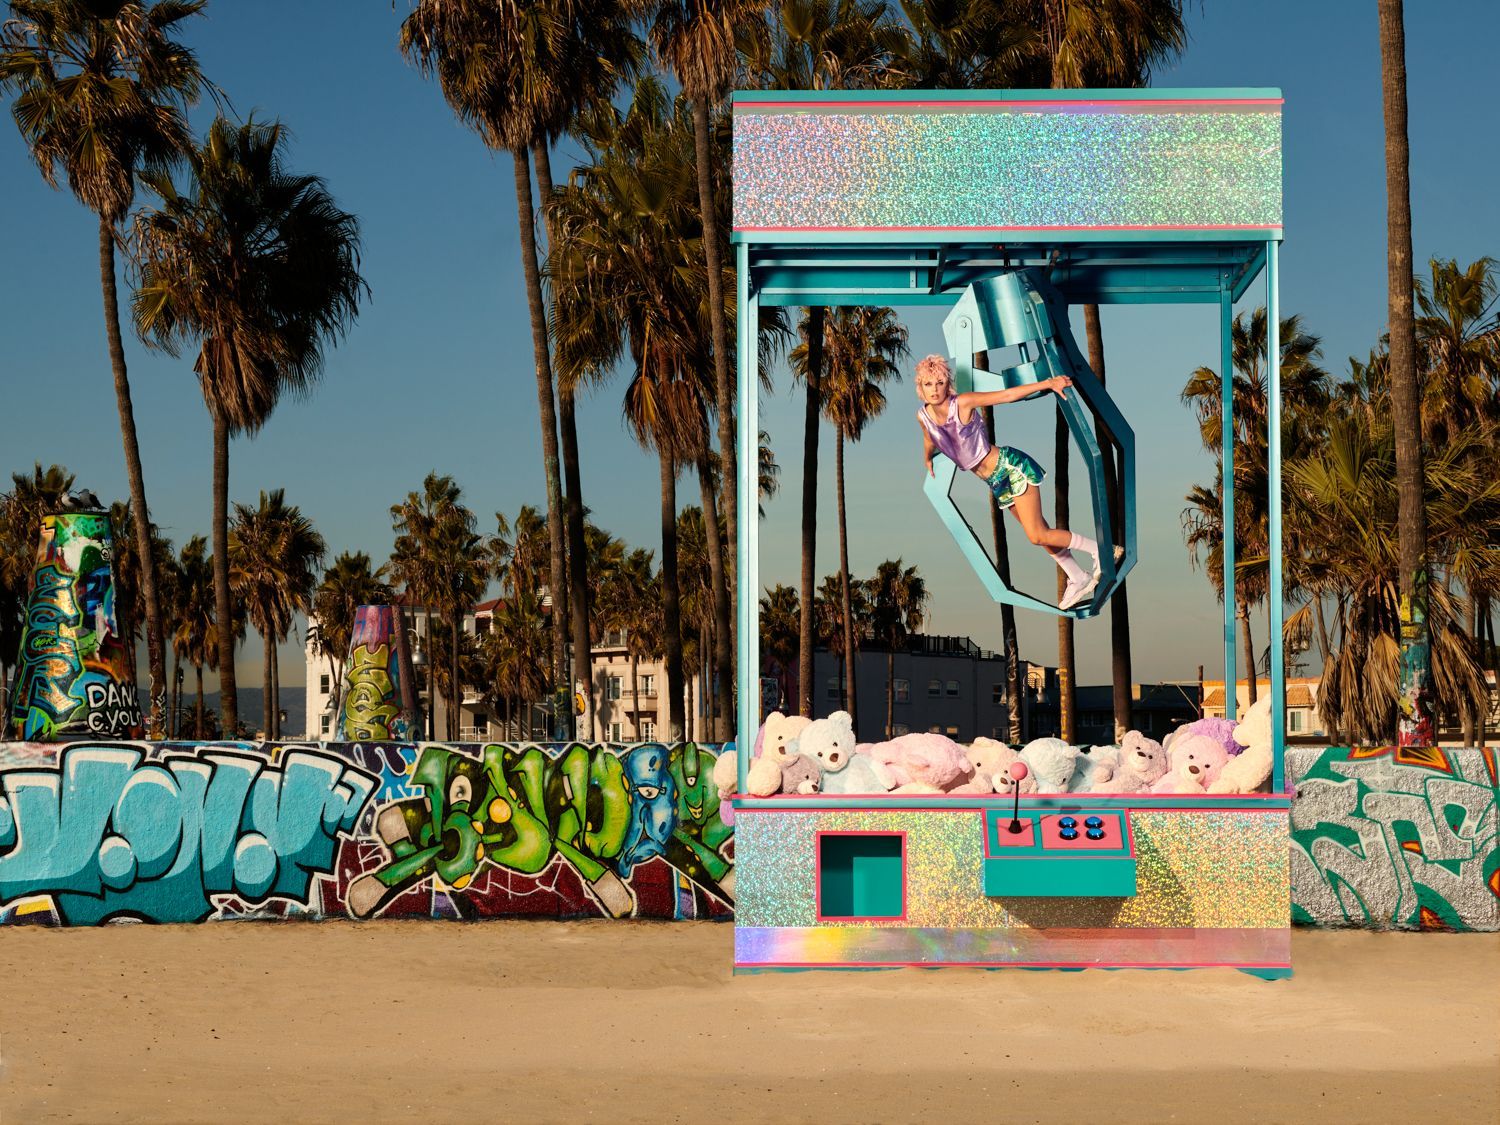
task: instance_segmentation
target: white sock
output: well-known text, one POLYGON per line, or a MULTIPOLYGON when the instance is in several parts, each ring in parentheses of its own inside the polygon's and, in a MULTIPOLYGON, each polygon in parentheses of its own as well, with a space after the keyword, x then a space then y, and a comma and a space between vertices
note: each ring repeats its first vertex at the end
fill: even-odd
POLYGON ((1074 550, 1082 550, 1092 556, 1097 564, 1099 557, 1099 548, 1096 542, 1076 532, 1071 532, 1069 547, 1074 550))
POLYGON ((1047 548, 1047 552, 1054 560, 1056 564, 1072 582, 1081 582, 1086 580, 1087 576, 1074 559, 1069 550, 1058 548, 1047 548))

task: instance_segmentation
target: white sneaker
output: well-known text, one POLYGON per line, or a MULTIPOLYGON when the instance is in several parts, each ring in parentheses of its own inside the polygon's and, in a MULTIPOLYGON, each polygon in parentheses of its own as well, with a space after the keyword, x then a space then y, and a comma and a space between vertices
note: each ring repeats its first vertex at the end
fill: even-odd
POLYGON ((1066 610, 1076 606, 1090 597, 1096 589, 1099 581, 1100 574, 1096 571, 1093 575, 1080 580, 1070 580, 1065 588, 1064 593, 1058 604, 1058 608, 1066 610))

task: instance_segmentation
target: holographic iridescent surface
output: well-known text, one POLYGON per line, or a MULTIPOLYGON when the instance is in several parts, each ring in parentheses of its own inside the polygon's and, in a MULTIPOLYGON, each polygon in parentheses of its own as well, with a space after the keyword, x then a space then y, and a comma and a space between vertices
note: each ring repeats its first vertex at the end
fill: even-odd
POLYGON ((1131 811, 1136 852, 1138 893, 1132 898, 989 898, 983 891, 982 823, 978 811, 900 810, 803 811, 742 813, 737 826, 737 964, 979 963, 1118 964, 1263 964, 1287 960, 1290 903, 1287 811, 1131 811), (816 912, 816 844, 817 832, 906 832, 906 919, 899 921, 819 922, 816 912))
POLYGON ((966 103, 868 102, 835 106, 740 103, 735 106, 733 144, 734 226, 735 230, 1105 229, 1274 229, 1282 224, 1280 103, 1268 101, 966 103))

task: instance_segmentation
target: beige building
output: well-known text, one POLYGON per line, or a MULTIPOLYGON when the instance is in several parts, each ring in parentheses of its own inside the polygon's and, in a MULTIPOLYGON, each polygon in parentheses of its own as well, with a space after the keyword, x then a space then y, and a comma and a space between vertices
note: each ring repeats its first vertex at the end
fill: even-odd
MULTIPOLYGON (((1327 737, 1317 712, 1317 695, 1320 682, 1319 677, 1293 677, 1286 680, 1286 734, 1288 738, 1322 739, 1327 737)), ((1205 716, 1223 718, 1226 713, 1225 680, 1204 680, 1203 685, 1203 712, 1205 716)), ((1249 682, 1241 679, 1236 685, 1236 715, 1242 715, 1250 703, 1249 682)), ((1269 679, 1257 681, 1257 693, 1262 696, 1270 693, 1269 679)))

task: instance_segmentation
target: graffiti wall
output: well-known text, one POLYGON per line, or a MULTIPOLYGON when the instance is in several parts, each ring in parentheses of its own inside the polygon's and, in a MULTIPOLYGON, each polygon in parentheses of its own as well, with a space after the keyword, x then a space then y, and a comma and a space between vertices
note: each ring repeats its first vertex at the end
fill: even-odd
POLYGON ((340 722, 340 738, 353 742, 410 740, 420 733, 420 718, 413 695, 413 678, 397 608, 385 605, 356 607, 346 671, 340 722))
POLYGON ((128 738, 144 734, 141 712, 131 678, 128 648, 117 623, 112 566, 111 520, 106 512, 74 512, 43 517, 7 726, 16 738, 45 740, 65 736, 128 738))
POLYGON ((1425 749, 1388 747, 1373 749, 1290 749, 1287 754, 1288 775, 1295 794, 1291 817, 1291 872, 1294 922, 1328 926, 1475 931, 1500 930, 1500 841, 1497 837, 1497 761, 1495 749, 1425 749))
POLYGON ((91 925, 113 921, 189 922, 238 917, 569 917, 728 918, 733 904, 732 830, 721 821, 712 772, 716 750, 691 744, 618 746, 538 744, 291 744, 78 742, 0 744, 0 923, 91 925))

